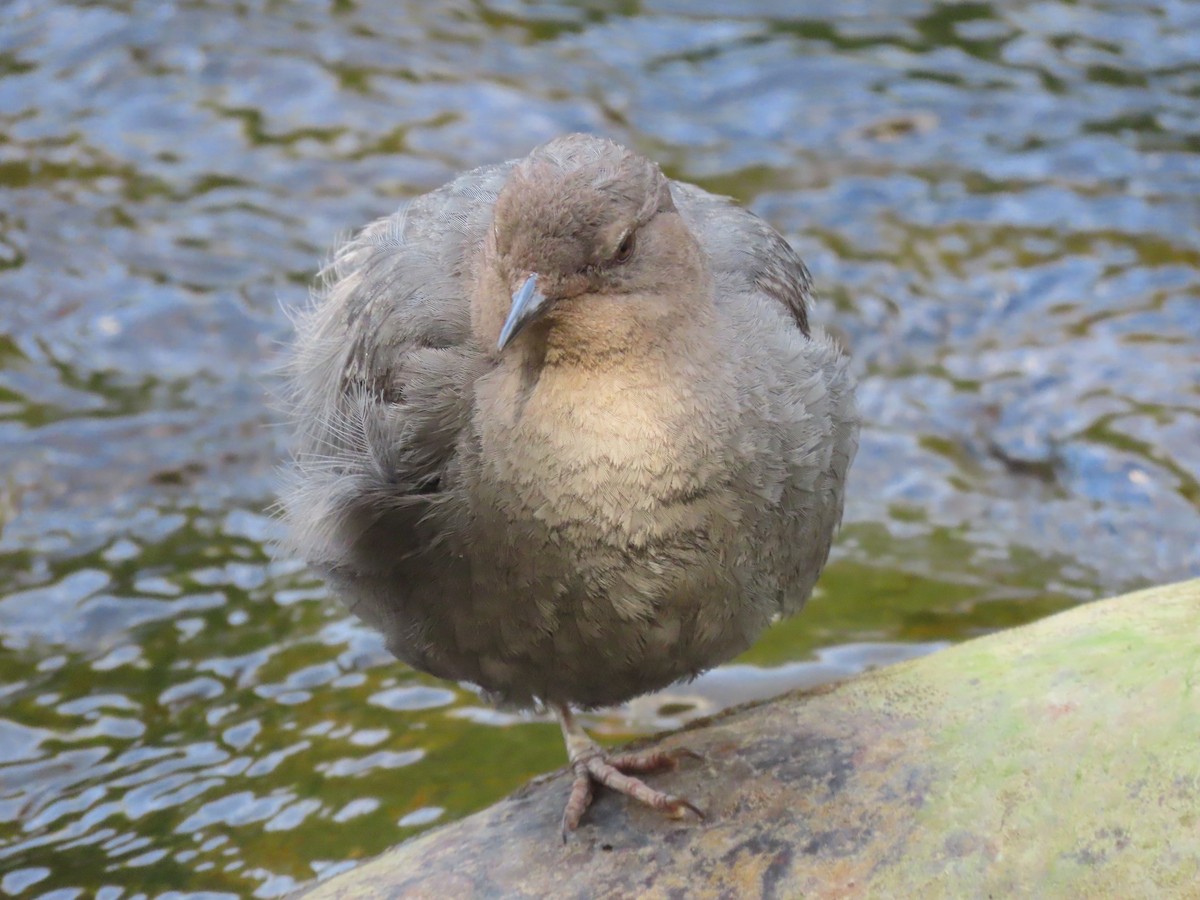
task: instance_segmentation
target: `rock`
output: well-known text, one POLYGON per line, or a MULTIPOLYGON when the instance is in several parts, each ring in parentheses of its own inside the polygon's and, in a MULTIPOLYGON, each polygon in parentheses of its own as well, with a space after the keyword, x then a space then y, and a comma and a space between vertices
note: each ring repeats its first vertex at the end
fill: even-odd
POLYGON ((661 739, 664 749, 685 743, 706 758, 650 780, 672 793, 691 796, 709 811, 706 822, 673 822, 611 793, 602 794, 569 844, 559 838, 557 817, 570 783, 564 770, 466 819, 421 835, 358 867, 309 889, 311 898, 423 897, 857 897, 1195 897, 1200 880, 1200 579, 1085 605, 1021 628, 992 635, 823 688, 732 711, 661 739))

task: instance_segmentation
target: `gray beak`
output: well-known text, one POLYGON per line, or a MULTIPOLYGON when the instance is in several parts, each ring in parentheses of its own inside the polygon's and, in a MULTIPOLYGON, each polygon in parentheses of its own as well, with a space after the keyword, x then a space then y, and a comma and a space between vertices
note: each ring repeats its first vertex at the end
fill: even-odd
POLYGON ((546 298, 537 288, 537 273, 530 275, 520 288, 513 296, 510 311, 501 331, 498 342, 497 349, 501 351, 507 346, 520 330, 536 317, 546 304, 546 298))

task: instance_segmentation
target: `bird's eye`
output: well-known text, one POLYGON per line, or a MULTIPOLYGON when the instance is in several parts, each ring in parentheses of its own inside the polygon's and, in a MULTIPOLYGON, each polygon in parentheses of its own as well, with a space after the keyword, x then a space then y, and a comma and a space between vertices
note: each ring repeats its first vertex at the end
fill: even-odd
POLYGON ((623 237, 612 260, 616 263, 623 263, 629 260, 634 251, 636 242, 634 232, 630 231, 623 237))

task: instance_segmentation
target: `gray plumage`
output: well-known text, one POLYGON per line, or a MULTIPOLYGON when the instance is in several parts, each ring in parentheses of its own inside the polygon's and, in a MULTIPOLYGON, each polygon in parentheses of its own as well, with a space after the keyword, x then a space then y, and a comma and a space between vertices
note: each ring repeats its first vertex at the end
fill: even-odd
POLYGON ((288 376, 295 429, 294 462, 282 506, 293 544, 357 615, 382 631, 392 652, 416 668, 444 678, 474 682, 504 703, 590 706, 615 703, 707 669, 747 648, 773 617, 797 612, 811 594, 841 516, 846 473, 856 449, 858 422, 847 364, 830 338, 808 325, 809 276, 798 256, 768 225, 732 202, 662 176, 655 164, 607 140, 573 134, 536 149, 528 158, 474 170, 366 228, 338 250, 312 307, 299 315, 288 376), (541 307, 502 349, 496 345, 516 293, 534 272, 541 307))

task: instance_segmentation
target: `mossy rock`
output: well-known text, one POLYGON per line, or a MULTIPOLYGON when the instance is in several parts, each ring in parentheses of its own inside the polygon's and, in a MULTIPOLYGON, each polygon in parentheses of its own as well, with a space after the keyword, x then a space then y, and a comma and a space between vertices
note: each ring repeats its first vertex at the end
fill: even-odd
POLYGON ((424 834, 361 866, 312 888, 310 897, 923 897, 1200 897, 1200 584, 1198 580, 1084 605, 1028 626, 998 633, 837 684, 727 713, 660 740, 663 747, 688 746, 705 758, 649 780, 708 809, 705 822, 671 820, 604 791, 566 846, 557 831, 569 784, 565 772, 532 785, 478 814, 424 834))

